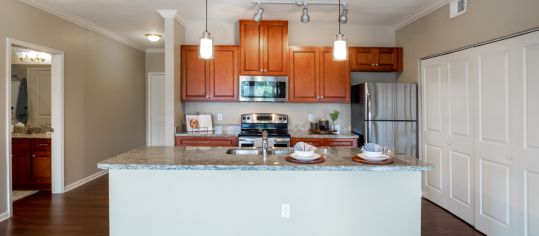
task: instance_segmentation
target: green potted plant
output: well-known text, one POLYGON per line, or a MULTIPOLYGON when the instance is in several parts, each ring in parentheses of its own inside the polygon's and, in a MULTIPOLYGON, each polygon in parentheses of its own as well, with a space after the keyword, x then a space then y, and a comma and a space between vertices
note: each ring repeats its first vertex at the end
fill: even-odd
POLYGON ((339 111, 335 110, 333 112, 329 113, 329 116, 331 120, 331 125, 330 130, 337 130, 338 127, 336 127, 336 121, 338 120, 340 113, 339 111))

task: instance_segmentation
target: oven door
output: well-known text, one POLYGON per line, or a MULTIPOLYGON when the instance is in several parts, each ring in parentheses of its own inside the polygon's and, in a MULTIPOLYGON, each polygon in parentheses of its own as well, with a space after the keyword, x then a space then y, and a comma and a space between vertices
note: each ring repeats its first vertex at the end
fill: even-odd
POLYGON ((288 78, 280 76, 240 76, 239 91, 240 94, 239 99, 240 101, 263 102, 287 102, 287 82, 288 78))

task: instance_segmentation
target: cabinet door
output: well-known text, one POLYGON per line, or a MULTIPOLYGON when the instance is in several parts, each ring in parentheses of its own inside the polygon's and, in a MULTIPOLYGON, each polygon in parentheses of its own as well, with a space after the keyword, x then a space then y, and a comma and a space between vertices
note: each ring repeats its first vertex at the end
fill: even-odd
POLYGON ((176 137, 176 146, 201 146, 222 147, 236 147, 239 140, 235 137, 193 137, 185 136, 183 137, 176 137))
POLYGON ((263 45, 264 37, 263 37, 261 24, 254 21, 248 20, 240 20, 240 75, 263 75, 263 45))
POLYGON ((287 75, 288 69, 288 21, 263 21, 261 25, 263 34, 263 66, 262 70, 264 75, 287 75))
POLYGON ((31 180, 32 184, 44 184, 46 185, 51 184, 51 139, 32 139, 31 142, 31 180))
POLYGON ((353 48, 350 48, 349 52, 350 54, 350 58, 349 56, 350 61, 351 69, 355 71, 372 71, 375 60, 374 49, 372 48, 362 48, 357 47, 353 48))
POLYGON ((12 139, 12 183, 14 189, 18 189, 27 184, 30 183, 30 175, 31 177, 30 168, 31 168, 30 163, 30 144, 28 139, 21 139, 15 138, 17 139, 12 139))
POLYGON ((374 57, 375 64, 374 65, 374 70, 376 71, 387 72, 397 71, 398 67, 399 60, 398 59, 398 51, 403 49, 391 48, 378 48, 373 50, 376 51, 373 53, 374 57))
POLYGON ((350 102, 350 76, 349 61, 334 61, 332 57, 332 48, 320 48, 320 63, 319 61, 320 76, 319 74, 320 82, 319 90, 320 96, 320 101, 329 102, 350 102))
POLYGON ((289 50, 290 69, 289 76, 289 102, 317 102, 319 98, 319 73, 318 69, 319 65, 319 52, 317 47, 291 47, 289 50))
POLYGON ((206 65, 206 60, 199 59, 198 46, 194 45, 183 45, 181 51, 182 55, 181 64, 182 68, 181 73, 181 80, 182 100, 190 101, 203 100, 209 100, 209 82, 208 69, 206 65))
POLYGON ((214 101, 232 101, 237 100, 238 94, 238 82, 239 78, 238 69, 238 50, 237 46, 215 46, 215 60, 209 61, 210 67, 210 86, 211 90, 210 95, 210 99, 214 101))
POLYGON ((358 146, 357 141, 357 139, 327 139, 325 140, 325 144, 326 146, 335 147, 356 147, 358 146))
POLYGON ((291 138, 291 144, 289 144, 293 147, 296 143, 300 142, 304 142, 314 146, 317 147, 325 146, 325 140, 322 138, 291 138))

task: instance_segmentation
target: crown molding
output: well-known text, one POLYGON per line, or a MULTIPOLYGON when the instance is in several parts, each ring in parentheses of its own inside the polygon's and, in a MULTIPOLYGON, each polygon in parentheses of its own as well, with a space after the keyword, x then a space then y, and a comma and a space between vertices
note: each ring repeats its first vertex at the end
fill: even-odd
POLYGON ((177 13, 177 10, 158 10, 159 14, 164 18, 175 18, 177 13))
POLYGON ((146 53, 164 53, 165 51, 165 49, 163 48, 147 48, 146 51, 146 53))
POLYGON ((423 6, 413 13, 406 16, 400 20, 399 19, 398 23, 393 26, 394 30, 395 31, 396 31, 406 26, 427 15, 444 6, 449 3, 449 0, 434 0, 428 4, 423 6))
POLYGON ((68 13, 52 7, 45 4, 37 0, 17 0, 19 1, 33 7, 46 12, 53 15, 70 22, 84 28, 95 32, 128 46, 132 47, 141 51, 144 51, 145 49, 136 45, 124 37, 113 32, 105 28, 95 24, 82 18, 68 13))

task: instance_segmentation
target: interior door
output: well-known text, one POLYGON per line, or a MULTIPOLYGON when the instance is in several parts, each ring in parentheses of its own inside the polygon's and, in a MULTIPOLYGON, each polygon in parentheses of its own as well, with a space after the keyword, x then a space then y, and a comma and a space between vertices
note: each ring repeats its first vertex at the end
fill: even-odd
POLYGON ((149 114, 148 115, 149 119, 148 124, 149 125, 148 129, 149 137, 147 145, 150 146, 165 146, 165 93, 165 77, 164 73, 150 73, 149 75, 148 92, 149 90, 148 99, 148 110, 149 114))
POLYGON ((318 61, 319 53, 318 48, 314 47, 291 47, 289 50, 289 58, 290 62, 289 73, 289 102, 317 102, 319 97, 318 89, 319 85, 318 61))
POLYGON ((539 99, 539 33, 535 33, 524 36, 518 50, 523 53, 523 59, 522 66, 519 71, 523 72, 523 80, 521 86, 515 87, 520 90, 515 93, 519 95, 516 100, 522 101, 521 105, 516 107, 519 109, 515 113, 522 117, 520 124, 518 135, 523 145, 515 147, 518 154, 514 157, 519 163, 517 178, 522 179, 521 187, 523 195, 520 197, 522 204, 522 220, 521 227, 523 230, 521 235, 539 235, 539 136, 539 106, 537 103, 539 99))
POLYGON ((448 195, 448 204, 447 209, 451 212, 472 225, 474 224, 475 199, 474 190, 474 132, 473 128, 475 105, 475 96, 477 76, 477 64, 468 51, 458 52, 447 56, 447 85, 444 90, 444 97, 449 101, 446 107, 448 114, 447 146, 448 152, 448 163, 449 173, 448 180, 449 184, 448 195))
POLYGON ((446 177, 448 177, 447 168, 448 163, 446 143, 447 137, 447 128, 446 113, 444 109, 446 101, 443 94, 447 72, 447 67, 444 62, 443 58, 439 57, 421 61, 422 97, 422 117, 423 122, 421 125, 422 134, 421 159, 433 165, 433 170, 423 173, 423 196, 433 202, 443 207, 447 207, 447 193, 448 189, 446 177))
POLYGON ((476 208, 475 215, 476 227, 481 231, 489 235, 516 235, 517 205, 517 179, 515 166, 512 159, 513 155, 511 145, 517 143, 515 133, 518 129, 516 125, 523 121, 514 119, 512 108, 521 106, 522 100, 516 99, 519 95, 514 92, 519 83, 517 60, 522 56, 514 46, 514 40, 507 40, 476 48, 478 68, 477 111, 476 163, 477 167, 476 180, 476 208))
POLYGON ((29 118, 28 123, 32 125, 51 124, 51 72, 50 68, 29 68, 27 73, 28 81, 28 87, 29 113, 29 118))

